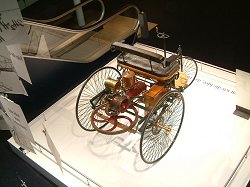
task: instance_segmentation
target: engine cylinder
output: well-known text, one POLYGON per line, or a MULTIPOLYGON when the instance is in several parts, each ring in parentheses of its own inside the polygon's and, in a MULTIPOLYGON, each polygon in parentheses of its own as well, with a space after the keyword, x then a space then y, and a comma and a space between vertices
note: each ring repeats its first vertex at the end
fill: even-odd
POLYGON ((113 79, 109 77, 105 80, 104 85, 106 86, 104 87, 111 89, 112 91, 116 91, 116 90, 120 89, 121 85, 120 81, 118 80, 113 79))
POLYGON ((135 73, 132 71, 127 71, 123 73, 122 78, 123 86, 125 89, 129 89, 133 87, 135 83, 135 73))
POLYGON ((116 115, 120 113, 121 112, 125 112, 127 109, 129 105, 129 100, 126 96, 116 95, 112 100, 110 103, 108 110, 112 115, 116 114, 116 115))
POLYGON ((128 90, 127 90, 126 94, 130 97, 135 97, 139 95, 144 91, 145 91, 147 86, 146 85, 144 82, 136 82, 133 88, 128 90))

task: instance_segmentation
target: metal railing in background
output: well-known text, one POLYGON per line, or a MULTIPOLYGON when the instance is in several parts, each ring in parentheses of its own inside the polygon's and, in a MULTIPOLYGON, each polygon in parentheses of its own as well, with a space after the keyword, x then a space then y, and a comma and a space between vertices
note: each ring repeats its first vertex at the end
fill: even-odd
MULTIPOLYGON (((139 26, 138 16, 140 12, 137 6, 133 5, 129 5, 124 7, 113 15, 107 18, 94 23, 95 24, 88 24, 80 30, 70 29, 46 24, 27 20, 24 20, 25 26, 29 36, 29 41, 21 45, 22 52, 26 55, 31 56, 49 57, 64 60, 70 60, 60 56, 73 50, 86 42, 85 47, 92 46, 88 44, 90 43, 94 45, 95 52, 91 53, 92 50, 89 48, 84 48, 80 50, 83 56, 79 58, 84 60, 71 60, 77 62, 90 62, 96 59, 102 55, 109 50, 110 46, 113 42, 117 40, 119 41, 127 38, 131 34, 136 32, 139 26), (123 33, 116 38, 115 36, 111 37, 102 37, 105 35, 102 33, 107 33, 106 29, 114 29, 107 25, 117 19, 118 17, 128 19, 123 22, 119 22, 119 26, 123 26, 123 23, 127 24, 129 20, 129 29, 126 25, 127 33, 123 33), (44 43, 46 43, 47 49, 44 56, 40 54, 38 56, 39 48, 41 45, 42 40, 41 40, 44 35, 44 43), (89 57, 97 53, 97 56, 89 57), (90 53, 86 52, 90 50, 90 53)), ((84 3, 90 2, 89 3, 95 0, 91 0, 84 3)), ((74 7, 74 11, 76 10, 78 6, 74 7)), ((78 48, 78 54, 80 53, 78 48)))
POLYGON ((99 18, 95 22, 86 24, 88 28, 89 27, 90 27, 98 22, 102 20, 105 14, 105 6, 102 0, 90 0, 86 1, 76 5, 71 9, 58 16, 54 17, 55 18, 41 20, 33 19, 24 17, 25 24, 27 21, 36 22, 44 23, 45 24, 49 24, 57 21, 73 13, 79 9, 95 1, 99 2, 101 6, 101 13, 99 18))

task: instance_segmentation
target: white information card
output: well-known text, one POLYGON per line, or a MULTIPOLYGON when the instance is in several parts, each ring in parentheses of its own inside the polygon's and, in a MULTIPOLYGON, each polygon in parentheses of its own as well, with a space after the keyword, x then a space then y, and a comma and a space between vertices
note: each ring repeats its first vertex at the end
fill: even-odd
POLYGON ((4 44, 6 45, 20 43, 28 41, 28 36, 24 26, 23 19, 18 5, 16 0, 1 0, 0 5, 0 45, 4 44))
POLYGON ((50 136, 46 128, 44 127, 46 126, 43 126, 44 130, 44 134, 45 134, 48 146, 55 159, 57 164, 61 170, 63 174, 63 169, 61 161, 60 155, 50 136))
POLYGON ((28 95, 23 85, 23 84, 15 72, 9 72, 3 71, 1 72, 0 73, 0 92, 5 93, 11 93, 18 94, 22 94, 27 96, 28 95))
POLYGON ((31 84, 32 84, 27 68, 23 57, 21 49, 19 44, 11 44, 13 45, 8 45, 7 47, 9 51, 11 60, 15 69, 16 72, 19 77, 20 77, 31 84))
POLYGON ((4 110, 5 111, 7 116, 12 120, 17 134, 23 135, 26 139, 35 144, 36 144, 30 129, 25 117, 22 110, 20 106, 12 101, 2 96, 0 96, 0 101, 4 110))
POLYGON ((31 143, 30 139, 28 139, 25 131, 23 126, 21 126, 9 118, 10 117, 6 114, 0 109, 0 114, 4 119, 9 128, 10 131, 14 140, 19 146, 28 151, 35 153, 35 151, 31 143))

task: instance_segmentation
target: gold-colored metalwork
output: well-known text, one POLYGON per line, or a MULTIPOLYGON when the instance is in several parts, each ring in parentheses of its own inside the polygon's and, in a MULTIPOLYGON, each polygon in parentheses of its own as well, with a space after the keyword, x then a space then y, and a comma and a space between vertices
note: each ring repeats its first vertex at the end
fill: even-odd
POLYGON ((188 79, 188 75, 187 77, 186 73, 182 72, 179 72, 179 76, 178 79, 175 80, 175 88, 183 88, 187 86, 188 79))
POLYGON ((153 106, 168 90, 165 85, 162 85, 164 84, 157 82, 159 83, 154 84, 144 95, 144 102, 149 106, 153 106))
POLYGON ((164 125, 160 123, 159 124, 158 122, 157 127, 165 130, 168 135, 172 130, 172 125, 164 125))
POLYGON ((123 73, 122 77, 123 87, 127 89, 129 89, 133 87, 135 83, 135 73, 132 71, 127 71, 123 73))
POLYGON ((121 82, 118 80, 113 79, 109 77, 105 80, 104 85, 106 86, 104 87, 111 89, 112 91, 116 91, 116 90, 120 89, 121 85, 121 82))

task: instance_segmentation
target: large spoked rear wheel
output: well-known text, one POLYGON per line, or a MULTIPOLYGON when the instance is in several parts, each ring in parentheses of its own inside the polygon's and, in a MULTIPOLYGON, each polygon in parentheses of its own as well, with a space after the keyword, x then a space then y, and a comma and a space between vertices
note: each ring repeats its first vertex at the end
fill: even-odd
POLYGON ((182 59, 181 71, 185 73, 187 75, 188 79, 187 84, 184 89, 185 89, 191 85, 195 79, 197 75, 198 69, 197 62, 193 59, 190 57, 183 56, 182 59))
POLYGON ((184 115, 184 99, 182 95, 179 91, 171 91, 166 94, 157 102, 155 106, 150 112, 143 125, 143 127, 140 142, 140 153, 142 160, 146 163, 151 164, 156 162, 163 158, 167 152, 168 152, 175 141, 180 130, 182 123, 184 115))
POLYGON ((98 98, 95 100, 94 107, 91 103, 90 100, 92 99, 104 90, 105 88, 104 81, 109 77, 114 79, 118 79, 122 76, 121 75, 118 70, 112 67, 102 67, 90 75, 83 84, 83 85, 78 95, 76 105, 76 118, 79 125, 85 130, 89 131, 93 131, 96 130, 92 127, 91 120, 91 116, 92 112, 95 108, 95 106, 98 106, 102 104, 102 99, 103 99, 105 95, 104 94, 100 94, 98 98))

